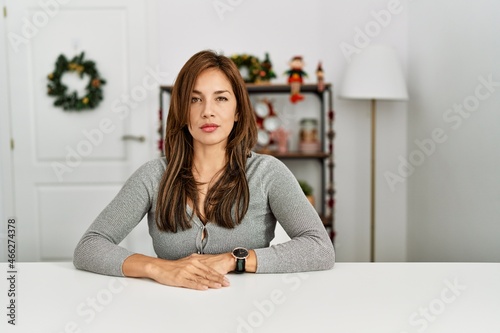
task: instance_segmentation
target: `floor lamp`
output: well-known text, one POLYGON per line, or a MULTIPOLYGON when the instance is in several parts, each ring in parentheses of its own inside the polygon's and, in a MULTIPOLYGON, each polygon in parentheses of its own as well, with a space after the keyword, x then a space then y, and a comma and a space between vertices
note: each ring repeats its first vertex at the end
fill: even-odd
POLYGON ((375 261, 375 182, 375 166, 376 156, 375 152, 376 144, 376 100, 408 100, 408 95, 404 77, 398 58, 394 50, 390 47, 382 45, 371 45, 364 49, 353 58, 346 71, 340 91, 340 98, 352 99, 371 100, 371 138, 370 199, 370 262, 375 261))

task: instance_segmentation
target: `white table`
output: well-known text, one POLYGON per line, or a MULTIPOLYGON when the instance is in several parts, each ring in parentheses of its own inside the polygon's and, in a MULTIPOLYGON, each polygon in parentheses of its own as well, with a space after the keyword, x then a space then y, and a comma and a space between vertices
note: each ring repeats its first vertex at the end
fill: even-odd
MULTIPOLYGON (((71 263, 17 263, 16 327, 7 324, 8 282, 4 276, 0 281, 1 303, 1 332, 45 332, 50 333, 73 332, 111 333, 138 332, 277 332, 340 332, 344 333, 363 332, 406 333, 421 332, 500 332, 500 263, 337 263, 333 270, 329 271, 294 274, 259 275, 255 274, 229 275, 231 287, 218 290, 198 291, 163 286, 146 279, 116 278, 76 270, 71 263)), ((6 263, 0 263, 4 273, 8 276, 6 263)))

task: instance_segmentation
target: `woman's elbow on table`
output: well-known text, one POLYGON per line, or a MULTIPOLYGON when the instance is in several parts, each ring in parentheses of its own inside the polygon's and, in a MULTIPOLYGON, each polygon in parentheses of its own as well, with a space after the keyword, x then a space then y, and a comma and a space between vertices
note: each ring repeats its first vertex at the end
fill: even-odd
POLYGON ((320 234, 315 234, 311 235, 312 245, 310 259, 314 260, 317 266, 317 270, 328 270, 333 268, 335 263, 336 257, 334 246, 331 240, 325 232, 320 234))
POLYGON ((334 266, 336 258, 335 251, 335 250, 332 244, 332 247, 329 249, 328 254, 325 259, 325 269, 332 269, 334 266))
POLYGON ((81 242, 79 242, 74 251, 73 256, 73 264, 75 267, 76 268, 81 270, 85 270, 84 261, 83 251, 81 242))
POLYGON ((318 244, 318 249, 316 253, 317 254, 315 259, 318 265, 318 270, 328 270, 333 268, 335 263, 336 257, 335 250, 332 243, 330 242, 326 243, 318 244))

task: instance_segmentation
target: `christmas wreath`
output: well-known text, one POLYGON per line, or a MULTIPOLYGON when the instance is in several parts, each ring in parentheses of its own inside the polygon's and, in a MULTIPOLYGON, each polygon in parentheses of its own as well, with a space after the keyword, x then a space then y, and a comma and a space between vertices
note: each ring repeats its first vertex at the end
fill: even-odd
POLYGON ((246 54, 239 55, 232 55, 231 59, 239 69, 245 82, 248 83, 254 83, 257 79, 258 76, 261 69, 260 62, 258 58, 254 56, 246 54))
POLYGON ((265 58, 262 62, 256 57, 248 54, 235 55, 231 56, 231 60, 233 61, 240 71, 245 82, 248 83, 256 83, 267 82, 271 79, 276 77, 276 76, 272 69, 272 65, 267 52, 265 58))
POLYGON ((103 93, 101 88, 106 82, 99 74, 94 61, 84 60, 84 51, 79 56, 75 56, 70 62, 62 53, 57 59, 54 71, 48 75, 49 82, 47 86, 48 90, 48 95, 56 97, 54 102, 54 106, 62 107, 65 110, 74 110, 78 111, 96 108, 103 98, 103 93), (86 94, 82 97, 78 96, 77 91, 68 92, 68 88, 61 80, 62 76, 67 72, 74 72, 82 78, 85 74, 90 77, 88 85, 86 87, 86 94))

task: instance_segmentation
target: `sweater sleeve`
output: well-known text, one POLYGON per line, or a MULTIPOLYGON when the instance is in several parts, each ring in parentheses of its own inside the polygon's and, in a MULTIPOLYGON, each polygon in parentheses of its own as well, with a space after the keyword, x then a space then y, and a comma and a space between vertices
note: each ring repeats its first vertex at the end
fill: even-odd
POLYGON ((271 158, 262 179, 262 189, 267 196, 269 205, 272 212, 292 240, 281 244, 277 244, 267 248, 255 249, 257 260, 257 273, 279 273, 324 270, 333 268, 335 260, 335 253, 333 245, 317 212, 307 199, 291 171, 278 159, 271 158))
POLYGON ((76 268, 106 275, 123 276, 122 265, 125 259, 134 253, 118 245, 142 219, 151 207, 157 183, 156 178, 161 177, 162 169, 160 160, 153 160, 143 165, 129 178, 115 197, 97 217, 84 234, 75 248, 73 262, 76 268))

